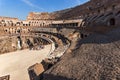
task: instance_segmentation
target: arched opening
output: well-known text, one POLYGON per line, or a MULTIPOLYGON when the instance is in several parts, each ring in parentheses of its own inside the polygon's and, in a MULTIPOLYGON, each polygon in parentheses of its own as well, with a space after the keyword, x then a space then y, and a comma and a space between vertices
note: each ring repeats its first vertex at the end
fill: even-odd
POLYGON ((100 12, 100 10, 98 10, 98 15, 100 12))
POLYGON ((81 34, 81 38, 84 38, 84 34, 81 34))
POLYGON ((114 26, 115 24, 115 19, 113 18, 112 17, 109 21, 110 26, 114 26))
POLYGON ((11 27, 12 26, 15 24, 11 23, 11 27))
POLYGON ((18 28, 17 33, 20 33, 22 31, 19 29, 18 28))
POLYGON ((19 26, 20 26, 20 22, 17 22, 16 25, 19 26))
POLYGON ((4 31, 7 32, 7 30, 4 31))
POLYGON ((104 12, 106 12, 107 8, 104 8, 104 12))
POLYGON ((87 35, 84 36, 87 37, 87 35))
POLYGON ((25 24, 22 25, 25 26, 25 24))
POLYGON ((112 5, 112 10, 115 10, 116 6, 117 5, 112 5))

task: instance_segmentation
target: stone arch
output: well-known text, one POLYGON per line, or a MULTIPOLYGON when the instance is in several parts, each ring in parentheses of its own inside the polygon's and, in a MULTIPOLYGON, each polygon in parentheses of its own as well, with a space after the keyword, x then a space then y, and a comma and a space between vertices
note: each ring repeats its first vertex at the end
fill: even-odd
POLYGON ((31 26, 31 20, 29 23, 29 26, 31 26))
POLYGON ((23 21, 21 21, 20 24, 20 26, 23 26, 23 21))
POLYGON ((2 23, 5 23, 5 20, 1 20, 2 23))
POLYGON ((5 20, 1 20, 2 27, 3 26, 5 26, 6 25, 5 20))
POLYGON ((14 32, 16 35, 17 30, 15 27, 14 32))
POLYGON ((45 24, 43 21, 43 26, 44 28, 45 24))
POLYGON ((112 10, 115 10, 116 9, 116 5, 114 5, 116 4, 112 5, 112 10))
POLYGON ((14 28, 12 26, 11 28, 11 32, 13 35, 14 32, 14 28))
POLYGON ((10 26, 10 22, 8 21, 6 21, 6 26, 10 26))
POLYGON ((20 33, 20 29, 19 30, 18 28, 17 33, 20 33))
POLYGON ((21 33, 21 28, 19 26, 16 31, 17 33, 21 33))
POLYGON ((20 26, 20 22, 17 22, 16 25, 19 26, 20 26))
POLYGON ((11 28, 9 28, 9 34, 11 34, 11 28))
POLYGON ((97 12, 98 12, 98 15, 101 11, 99 8, 97 12))
POLYGON ((28 29, 28 31, 27 29, 28 33, 32 30, 28 29))
POLYGON ((10 21, 10 25, 13 26, 13 21, 10 21))
POLYGON ((8 32, 7 28, 6 30, 5 28, 5 32, 8 32))
POLYGON ((80 33, 80 36, 82 39, 87 37, 91 34, 85 33, 80 33))
POLYGON ((116 25, 115 24, 115 18, 111 18, 109 21, 109 24, 112 26, 116 25))
POLYGON ((84 38, 84 34, 80 34, 81 38, 84 38))

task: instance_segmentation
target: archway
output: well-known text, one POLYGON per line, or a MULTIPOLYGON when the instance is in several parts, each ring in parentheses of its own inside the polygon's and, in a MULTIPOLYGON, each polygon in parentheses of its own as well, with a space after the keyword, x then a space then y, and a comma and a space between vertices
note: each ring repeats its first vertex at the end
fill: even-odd
POLYGON ((19 26, 20 26, 20 22, 17 22, 16 25, 19 26))
POLYGON ((109 21, 110 26, 114 26, 115 24, 115 19, 113 18, 112 17, 109 21))
POLYGON ((81 34, 81 38, 84 38, 84 34, 81 34))
POLYGON ((19 29, 18 28, 17 33, 20 33, 22 31, 19 29))

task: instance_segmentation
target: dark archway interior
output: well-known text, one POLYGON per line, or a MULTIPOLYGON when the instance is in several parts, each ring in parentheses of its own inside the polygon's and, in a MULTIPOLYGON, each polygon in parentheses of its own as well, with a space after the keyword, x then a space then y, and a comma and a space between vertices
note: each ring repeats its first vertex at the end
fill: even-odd
POLYGON ((111 18, 109 22, 110 24, 110 26, 114 26, 115 24, 115 19, 113 18, 111 18))
POLYGON ((81 34, 81 38, 84 38, 84 36, 85 35, 81 34))

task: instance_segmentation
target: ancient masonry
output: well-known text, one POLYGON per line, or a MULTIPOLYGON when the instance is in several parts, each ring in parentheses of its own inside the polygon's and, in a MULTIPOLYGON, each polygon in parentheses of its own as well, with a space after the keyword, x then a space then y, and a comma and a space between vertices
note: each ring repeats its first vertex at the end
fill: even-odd
POLYGON ((54 43, 55 48, 53 50, 50 54, 49 58, 61 57, 66 50, 68 50, 70 53, 73 48, 73 45, 70 46, 71 43, 78 39, 84 38, 94 33, 104 33, 120 26, 120 0, 91 0, 86 3, 76 7, 63 10, 50 13, 44 12, 38 12, 40 13, 34 12, 30 12, 25 21, 22 21, 16 18, 6 17, 0 17, 0 36, 9 35, 9 36, 16 35, 24 36, 27 35, 37 35, 51 42, 53 41, 54 43))
POLYGON ((32 12, 27 16, 27 20, 23 21, 21 21, 16 18, 4 17, 0 17, 1 34, 2 33, 17 33, 17 31, 21 31, 23 33, 27 33, 31 30, 30 29, 37 27, 55 27, 63 26, 64 27, 80 27, 91 26, 93 27, 94 25, 99 26, 118 26, 120 25, 119 21, 120 21, 119 17, 120 15, 120 9, 119 11, 120 5, 119 0, 112 0, 114 1, 104 0, 101 1, 97 0, 92 0, 82 5, 78 6, 74 8, 68 9, 61 11, 59 11, 51 13, 45 13, 47 12, 40 13, 32 12))

